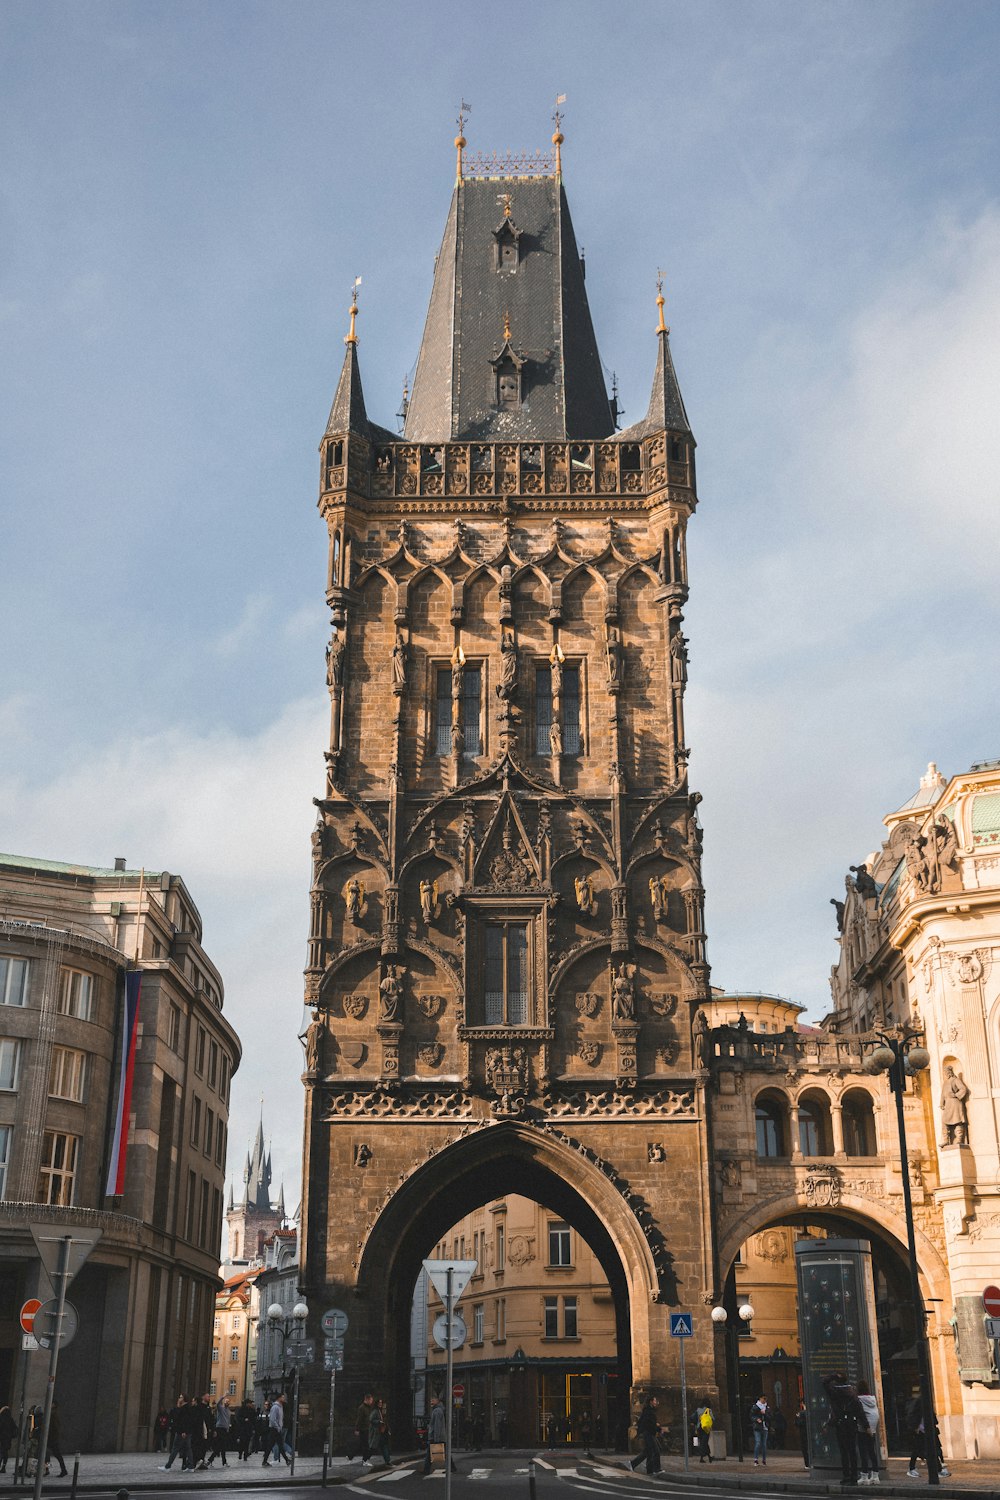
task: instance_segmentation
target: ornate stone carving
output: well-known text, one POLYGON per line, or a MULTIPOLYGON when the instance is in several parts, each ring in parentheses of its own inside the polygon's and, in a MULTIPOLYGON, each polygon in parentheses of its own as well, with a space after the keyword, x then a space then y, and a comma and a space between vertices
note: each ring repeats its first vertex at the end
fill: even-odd
POLYGON ((353 1162, 356 1168, 364 1169, 371 1161, 373 1157, 373 1153, 370 1147, 367 1143, 355 1143, 353 1155, 353 1162))
POLYGON ((647 1158, 650 1163, 665 1163, 667 1158, 665 1148, 661 1142, 649 1142, 647 1145, 647 1158))
POLYGON ((439 1065, 444 1053, 444 1046, 437 1041, 421 1045, 417 1049, 417 1056, 420 1062, 429 1067, 435 1068, 439 1065))
POLYGON ((974 985, 983 977, 984 967, 978 953, 973 952, 957 956, 957 966, 959 981, 964 985, 974 985))
POLYGON ((361 1019, 367 1010, 368 1004, 368 997, 362 992, 344 996, 342 1002, 345 1015, 355 1020, 361 1019))
POLYGON ((397 630, 391 655, 391 668, 392 684, 394 693, 401 693, 405 686, 406 678, 407 650, 401 632, 397 630))
POLYGON ((379 987, 380 1001, 379 1023, 394 1023, 400 1020, 402 985, 399 968, 395 965, 387 964, 379 987))
POLYGON ((580 912, 587 916, 593 916, 597 910, 597 900, 594 891, 594 883, 591 875, 580 875, 575 878, 574 887, 577 905, 580 912))
POLYGON ((602 1050, 601 1044, 595 1041, 583 1041, 579 1047, 579 1055, 582 1061, 587 1065, 591 1067, 596 1066, 600 1058, 602 1050))
POLYGON ((440 917, 441 909, 441 903, 439 899, 437 880, 425 879, 420 880, 419 889, 421 912, 424 922, 430 925, 440 917))
POLYGON ((325 1118, 378 1118, 427 1119, 450 1118, 474 1123, 468 1100, 458 1091, 426 1090, 410 1097, 401 1097, 382 1088, 331 1091, 325 1102, 325 1118))
POLYGON ((346 646, 346 639, 343 633, 334 631, 326 651, 327 683, 332 693, 343 685, 344 661, 346 646))
POLYGON ((842 1195, 842 1184, 840 1175, 835 1168, 817 1169, 808 1169, 805 1178, 804 1189, 807 1205, 811 1207, 839 1207, 842 1195))
POLYGON ((755 1253, 762 1259, 777 1264, 787 1261, 789 1257, 789 1249, 786 1234, 780 1229, 774 1228, 765 1231, 755 1237, 754 1244, 755 1253))
POLYGON ((967 1143, 968 1123, 966 1102, 970 1093, 969 1088, 953 1066, 949 1065, 945 1067, 940 1103, 944 1133, 941 1146, 959 1145, 964 1147, 967 1143))
POLYGON ((415 996, 415 1003, 424 1016, 431 1020, 444 1010, 446 1003, 446 997, 440 994, 421 994, 415 996))
POLYGON ((635 996, 634 977, 636 970, 636 964, 622 963, 618 970, 612 969, 612 1008, 613 1018, 618 1021, 635 1021, 635 996))
POLYGON ((710 1066, 711 1058, 711 1037, 709 1024, 705 1012, 699 1010, 693 1023, 694 1057, 695 1066, 700 1069, 706 1069, 710 1066))
POLYGON ((723 1160, 720 1165, 720 1174, 724 1188, 741 1189, 742 1185, 742 1171, 740 1162, 736 1160, 723 1160))
POLYGON ((485 1079, 488 1085, 498 1092, 508 1091, 520 1093, 527 1088, 529 1073, 528 1054, 524 1048, 515 1046, 505 1046, 488 1050, 485 1059, 485 1079))
POLYGON ((676 992, 670 992, 662 990, 649 990, 648 997, 650 1010, 659 1017, 666 1018, 670 1017, 676 1009, 678 1001, 678 996, 676 992))
POLYGON ((311 1023, 306 1032, 304 1037, 306 1071, 312 1074, 322 1070, 323 1048, 325 1037, 325 1025, 318 1010, 314 1010, 312 1014, 311 1023))
POLYGON ((507 1259, 516 1267, 520 1268, 532 1262, 536 1257, 533 1249, 534 1237, 517 1234, 511 1237, 507 1249, 507 1259))
POLYGON ((367 1047, 362 1041, 339 1041, 339 1052, 344 1061, 349 1065, 356 1068, 362 1064, 367 1054, 367 1047))
POLYGON ((365 887, 358 877, 352 876, 347 882, 343 890, 343 894, 348 920, 353 925, 361 925, 368 908, 365 887))
POLYGON ((600 1008, 602 996, 598 993, 589 992, 585 993, 578 993, 575 997, 575 1006, 580 1015, 589 1018, 596 1016, 600 1008))
POLYGON ((501 678, 495 689, 497 696, 503 701, 510 701, 515 694, 518 678, 518 655, 513 630, 504 629, 501 636, 500 648, 501 654, 501 678))
POLYGON ((666 919, 667 915, 668 883, 666 877, 650 876, 648 884, 652 909, 655 921, 660 922, 666 919))
POLYGON ((552 1118, 577 1118, 584 1119, 621 1117, 632 1118, 692 1118, 696 1112, 695 1096, 693 1090, 666 1089, 640 1090, 612 1088, 604 1090, 581 1088, 562 1091, 557 1095, 546 1096, 543 1102, 544 1111, 552 1118))

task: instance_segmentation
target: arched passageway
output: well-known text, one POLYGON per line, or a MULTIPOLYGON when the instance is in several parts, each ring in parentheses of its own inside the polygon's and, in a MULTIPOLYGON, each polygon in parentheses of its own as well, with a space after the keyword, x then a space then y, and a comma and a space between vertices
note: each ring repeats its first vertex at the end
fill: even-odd
POLYGON ((626 1198, 595 1161, 564 1138, 517 1121, 468 1133, 437 1152, 405 1180, 382 1208, 361 1243, 356 1286, 346 1308, 351 1319, 344 1366, 349 1395, 376 1388, 387 1394, 396 1413, 410 1408, 410 1322, 412 1294, 423 1262, 461 1218, 483 1205, 513 1193, 536 1201, 576 1231, 589 1246, 605 1274, 613 1302, 616 1349, 615 1384, 622 1397, 609 1415, 609 1436, 621 1440, 628 1425, 628 1399, 633 1380, 634 1348, 650 1349, 649 1309, 659 1282, 649 1243, 626 1198))

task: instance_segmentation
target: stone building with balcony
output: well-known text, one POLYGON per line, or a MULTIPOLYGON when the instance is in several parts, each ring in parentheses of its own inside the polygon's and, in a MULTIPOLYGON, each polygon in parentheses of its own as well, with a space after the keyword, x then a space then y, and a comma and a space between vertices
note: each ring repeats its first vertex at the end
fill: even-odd
POLYGON ((0 1403, 15 1403, 26 1359, 28 1402, 41 1399, 47 1372, 44 1355, 22 1351, 18 1313, 22 1301, 50 1296, 29 1227, 40 1224, 59 1234, 100 1230, 100 1239, 70 1287, 69 1298, 79 1312, 79 1333, 61 1352, 57 1385, 64 1447, 93 1451, 148 1447, 156 1410, 171 1406, 179 1392, 208 1386, 221 1227, 231 1077, 241 1058, 240 1042, 223 1013, 223 984, 202 943, 201 918, 180 876, 128 869, 124 860, 100 869, 3 854, 0 858, 0 1403), (122 1052, 124 975, 136 965, 142 973, 123 1191, 119 1197, 106 1194, 122 1052))

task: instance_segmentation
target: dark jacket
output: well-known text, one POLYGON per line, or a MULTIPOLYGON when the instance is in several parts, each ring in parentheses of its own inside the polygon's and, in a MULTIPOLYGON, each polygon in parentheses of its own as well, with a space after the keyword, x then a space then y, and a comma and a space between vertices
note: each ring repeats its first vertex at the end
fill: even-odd
POLYGON ((647 1402, 642 1409, 636 1424, 636 1430, 639 1435, 655 1435, 660 1427, 657 1417, 657 1409, 652 1406, 651 1402, 647 1402))

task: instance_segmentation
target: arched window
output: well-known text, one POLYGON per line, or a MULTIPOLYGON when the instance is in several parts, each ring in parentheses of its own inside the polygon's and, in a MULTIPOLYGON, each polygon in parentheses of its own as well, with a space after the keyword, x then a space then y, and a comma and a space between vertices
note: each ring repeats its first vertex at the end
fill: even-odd
POLYGON ((856 1089, 845 1094, 843 1105, 843 1123, 845 1150, 849 1157, 873 1157, 877 1155, 877 1148, 873 1102, 866 1090, 856 1089))
POLYGON ((798 1107, 799 1129, 799 1146, 803 1155, 811 1157, 832 1155, 832 1134, 829 1103, 825 1096, 811 1092, 800 1099, 798 1107))
POLYGON ((757 1153, 758 1157, 771 1158, 788 1156, 787 1106, 783 1098, 779 1094, 765 1093, 758 1097, 755 1110, 757 1153))

